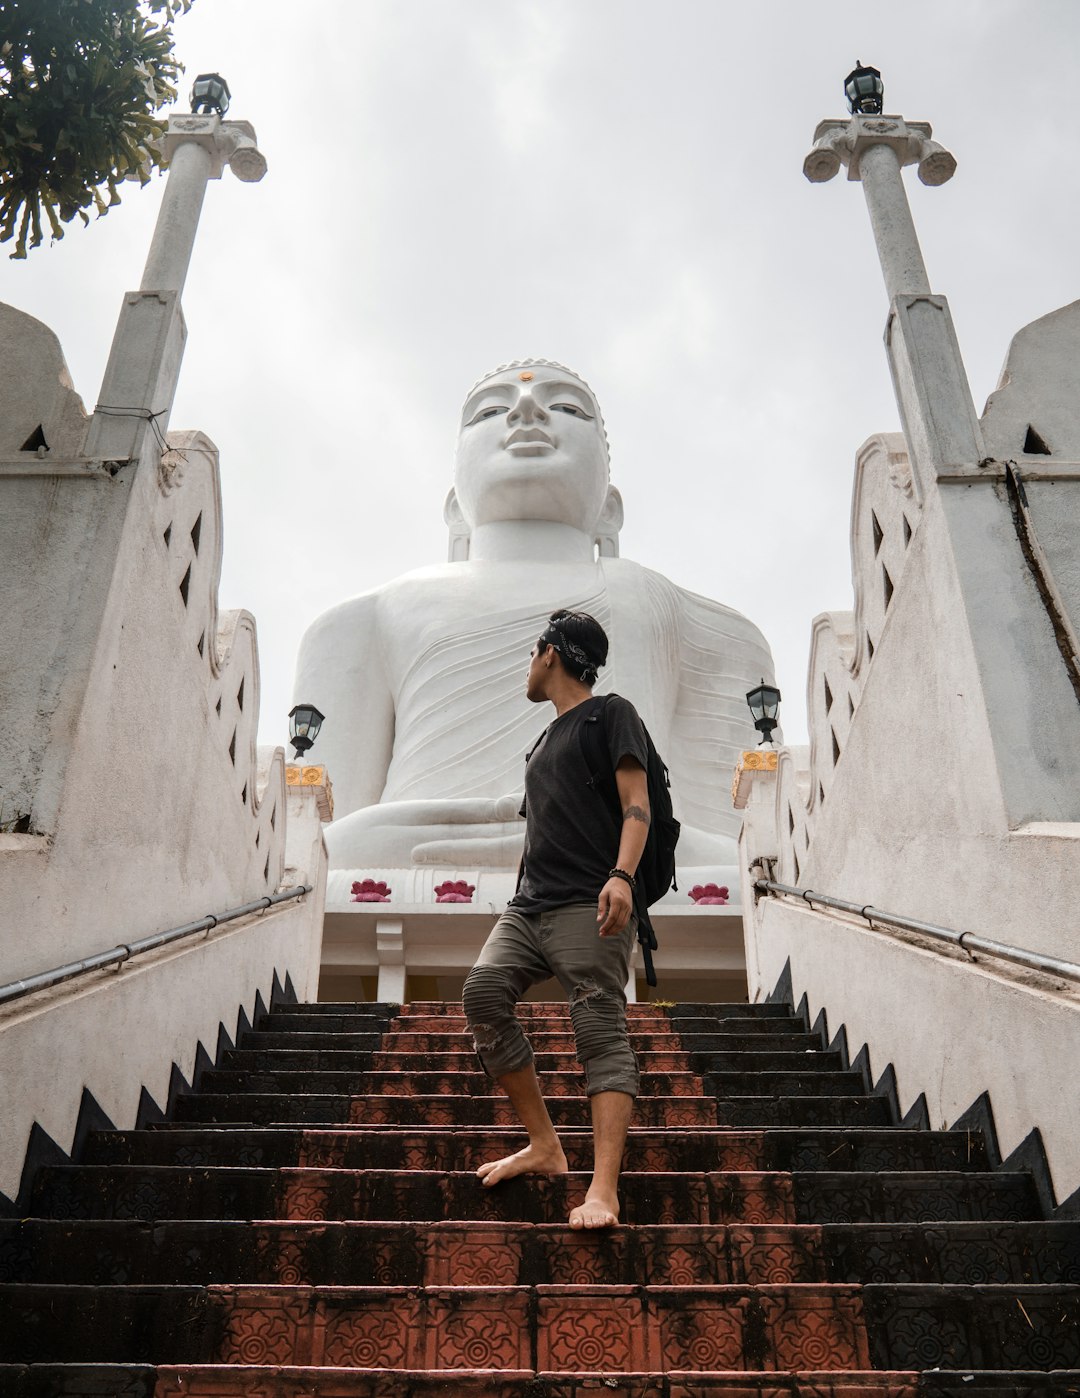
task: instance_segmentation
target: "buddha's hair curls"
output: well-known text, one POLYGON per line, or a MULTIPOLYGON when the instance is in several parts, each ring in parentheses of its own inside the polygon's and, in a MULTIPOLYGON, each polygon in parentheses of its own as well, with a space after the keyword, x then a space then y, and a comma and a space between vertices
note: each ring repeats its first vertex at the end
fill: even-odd
POLYGON ((470 389, 466 397, 466 403, 479 386, 488 380, 511 370, 535 368, 547 368, 554 369, 566 374, 584 387, 596 407, 597 419, 603 439, 610 474, 610 451, 607 433, 597 397, 586 380, 576 371, 561 363, 540 358, 530 358, 508 362, 481 376, 470 389))

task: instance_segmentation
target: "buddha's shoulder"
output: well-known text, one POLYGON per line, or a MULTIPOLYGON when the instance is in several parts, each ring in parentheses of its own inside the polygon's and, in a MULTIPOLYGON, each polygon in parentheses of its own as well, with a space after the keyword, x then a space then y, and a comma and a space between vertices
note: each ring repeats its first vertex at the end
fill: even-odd
POLYGON ((675 583, 664 575, 630 560, 621 558, 604 558, 603 565, 605 579, 611 592, 616 595, 626 590, 625 583, 634 582, 645 589, 660 613, 676 613, 684 633, 693 628, 702 639, 713 635, 718 642, 737 638, 741 642, 759 645, 768 653, 768 645, 759 628, 743 614, 731 606, 692 591, 675 583))
POLYGON ((447 562, 415 569, 339 603, 319 615, 311 625, 310 630, 335 630, 340 627, 376 626, 394 619, 426 599, 466 598, 474 594, 490 592, 495 579, 491 575, 492 569, 447 562))

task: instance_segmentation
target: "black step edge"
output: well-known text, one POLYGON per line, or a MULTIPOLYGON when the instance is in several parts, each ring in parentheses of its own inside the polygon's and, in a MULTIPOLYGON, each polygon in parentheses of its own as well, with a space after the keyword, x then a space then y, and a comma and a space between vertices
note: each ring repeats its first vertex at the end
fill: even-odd
MULTIPOLYGON (((1002 1158, 990 1094, 985 1090, 946 1129, 967 1130, 983 1135, 988 1163, 994 1171, 1024 1172, 1030 1175, 1045 1219, 1062 1220, 1080 1219, 1080 1187, 1061 1202, 1057 1200, 1040 1130, 1035 1126, 1006 1159, 1002 1158)), ((900 1114, 894 1066, 889 1062, 871 1091, 886 1098, 895 1124, 903 1129, 929 1129, 930 1123, 925 1094, 918 1095, 905 1115, 900 1114)), ((810 1032, 821 1035, 822 1046, 840 1051, 842 1065, 862 1069, 870 1082, 870 1062, 868 1045, 864 1044, 854 1061, 849 1056, 846 1026, 842 1024, 833 1038, 829 1038, 826 1009, 822 1007, 810 1032)), ((766 998, 766 1002, 795 1004, 790 958, 786 962, 773 990, 766 998)), ((805 991, 794 1013, 809 1025, 809 1004, 805 991)))
MULTIPOLYGON (((45 1165, 81 1164, 89 1136, 93 1131, 118 1129, 90 1091, 84 1087, 70 1150, 64 1150, 38 1122, 33 1123, 27 1143, 17 1194, 13 1199, 0 1191, 0 1217, 20 1218, 26 1216, 37 1173, 45 1165)), ((197 1042, 194 1068, 190 1084, 175 1061, 171 1064, 167 1102, 164 1110, 144 1085, 140 1089, 135 1129, 172 1119, 177 1098, 198 1090, 199 1080, 207 1068, 216 1066, 225 1050, 234 1046, 243 1032, 251 1030, 251 1023, 242 1004, 238 1008, 236 1035, 230 1036, 223 1022, 219 1022, 213 1060, 201 1039, 197 1042)), ((270 1008, 299 1003, 296 991, 288 971, 283 984, 275 967, 272 978, 270 1008)), ((256 994, 255 1019, 268 1011, 260 989, 256 994)))

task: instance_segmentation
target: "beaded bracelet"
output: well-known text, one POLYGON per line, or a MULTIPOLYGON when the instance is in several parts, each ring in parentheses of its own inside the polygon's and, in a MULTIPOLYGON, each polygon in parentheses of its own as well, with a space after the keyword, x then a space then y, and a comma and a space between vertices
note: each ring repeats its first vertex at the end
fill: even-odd
POLYGON ((636 879, 626 871, 617 867, 609 870, 608 878, 616 877, 622 879, 628 883, 632 890, 636 890, 636 879))

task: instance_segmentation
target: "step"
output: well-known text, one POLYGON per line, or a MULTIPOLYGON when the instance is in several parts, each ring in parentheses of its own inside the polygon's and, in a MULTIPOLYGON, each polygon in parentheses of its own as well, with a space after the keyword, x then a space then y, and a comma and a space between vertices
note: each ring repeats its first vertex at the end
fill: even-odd
POLYGON ((239 1038, 236 1047, 241 1050, 263 1051, 276 1049, 295 1050, 328 1050, 363 1052, 376 1051, 382 1046, 386 1036, 378 1033, 329 1033, 296 1031, 279 1033, 267 1030, 245 1031, 239 1038))
MULTIPOLYGON (((414 1033, 387 1033, 380 1048, 386 1052, 396 1052, 408 1057, 419 1054, 452 1052, 472 1055, 475 1063, 475 1044, 471 1035, 463 1032, 458 1034, 414 1033)), ((569 1028, 555 1033, 539 1032, 526 1028, 526 1036, 535 1052, 576 1052, 575 1036, 569 1028)), ((659 1034, 638 1034, 632 1031, 628 1035, 630 1045, 638 1052, 682 1052, 688 1047, 677 1035, 669 1033, 659 1034)), ((328 1041, 321 1046, 333 1047, 332 1043, 328 1041)))
POLYGON ((23 1287, 0 1286, 0 1329, 19 1337, 20 1355, 29 1362, 143 1362, 150 1353, 160 1363, 313 1364, 336 1367, 487 1369, 567 1373, 688 1369, 785 1369, 804 1366, 807 1352, 838 1369, 868 1368, 868 1347, 858 1289, 842 1286, 673 1288, 562 1286, 407 1289, 384 1287, 97 1287, 27 1285, 23 1287))
POLYGON ((585 1235, 562 1224, 463 1222, 426 1224, 352 1221, 313 1222, 200 1220, 90 1220, 75 1228, 65 1219, 0 1220, 0 1282, 100 1285, 116 1284, 483 1285, 593 1284, 695 1285, 807 1283, 1076 1284, 1080 1281, 1080 1222, 1049 1222, 839 1225, 640 1225, 585 1235))
POLYGON ((257 1032, 289 1033, 296 1032, 383 1034, 391 1021, 379 1017, 360 1014, 324 1014, 311 1011, 310 1007, 292 1007, 288 1012, 280 1011, 260 1016, 254 1027, 257 1032))
MULTIPOLYGON (((390 1021, 389 1033, 462 1034, 467 1032, 465 1017, 411 1016, 399 1016, 390 1021)), ((551 1016, 529 1018, 518 1016, 524 1032, 572 1033, 572 1024, 569 1014, 562 1018, 551 1016)), ((665 1016, 650 1019, 638 1018, 628 1021, 628 1029, 631 1035, 669 1035, 677 1032, 665 1016)), ((748 1026, 758 1021, 744 1021, 748 1026)))
MULTIPOLYGON (((217 1067, 229 1071, 258 1072, 301 1071, 395 1072, 409 1066, 407 1057, 398 1052, 357 1053, 326 1048, 293 1050, 285 1049, 264 1050, 252 1049, 226 1050, 217 1067)), ((416 1066, 429 1073, 477 1072, 478 1058, 474 1049, 466 1051, 426 1053, 416 1066)), ((638 1051, 637 1056, 641 1072, 691 1072, 690 1056, 683 1051, 665 1052, 638 1051)), ((535 1053, 536 1068, 541 1072, 581 1071, 574 1050, 559 1051, 535 1053)), ((799 1066, 799 1055, 792 1055, 792 1067, 799 1066)))
POLYGON ((387 1020, 403 1010, 401 1005, 389 1002, 339 1002, 316 1001, 288 1004, 281 1003, 273 1007, 269 1013, 273 1016, 283 1013, 297 1013, 337 1015, 346 1014, 359 1014, 387 1020))
MULTIPOLYGON (((572 1208, 584 1201, 589 1173, 510 1179, 496 1188, 484 1188, 473 1172, 289 1169, 230 1167, 100 1167, 54 1166, 39 1170, 29 1212, 39 1217, 164 1219, 173 1218, 426 1221, 482 1219, 564 1224, 572 1208)), ((619 1188, 626 1223, 796 1222, 796 1209, 792 1176, 752 1173, 649 1173, 623 1173, 619 1188)))
POLYGON ((888 1100, 882 1096, 859 1095, 855 1096, 807 1096, 786 1098, 766 1097, 731 1097, 716 1102, 716 1119, 718 1124, 734 1128, 815 1127, 884 1127, 892 1124, 892 1114, 888 1100))
POLYGON ((237 1365, 170 1365, 160 1370, 148 1365, 38 1365, 29 1367, 0 1364, 0 1398, 169 1398, 180 1394, 203 1398, 347 1398, 597 1398, 600 1392, 613 1398, 917 1398, 1039 1398, 1043 1395, 1076 1395, 1080 1390, 1080 1372, 1062 1371, 1056 1373, 960 1371, 954 1372, 802 1372, 779 1376, 770 1372, 637 1374, 610 1376, 556 1374, 536 1376, 532 1370, 454 1370, 449 1390, 446 1370, 380 1370, 349 1368, 237 1365))
POLYGON ((657 1287, 542 1286, 530 1287, 236 1287, 28 1286, 0 1285, 0 1330, 16 1337, 24 1362, 140 1362, 151 1352, 159 1363, 316 1364, 335 1367, 490 1369, 572 1374, 652 1371, 821 1370, 972 1368, 1037 1370, 1080 1366, 1080 1297, 1074 1287, 942 1287, 809 1285, 657 1287))
MULTIPOLYGON (((420 1015, 453 1018, 463 1018, 463 1009, 460 1001, 411 1001, 394 1008, 394 1014, 410 1016, 420 1015)), ((523 1000, 519 1002, 515 1010, 521 1019, 541 1018, 568 1018, 569 1008, 566 999, 554 999, 542 1001, 523 1000)), ((667 1018, 668 1007, 648 1002, 627 1003, 626 1011, 628 1019, 639 1018, 667 1018)), ((732 1005, 727 1007, 733 1014, 746 1006, 732 1005)))
POLYGON ((713 1072, 702 1074, 699 1080, 703 1083, 705 1092, 726 1099, 736 1097, 856 1096, 865 1093, 868 1085, 860 1072, 838 1070, 829 1074, 806 1071, 794 1072, 713 1072))
MULTIPOLYGON (((371 1072, 297 1071, 265 1072, 234 1072, 222 1069, 209 1069, 200 1077, 200 1088, 209 1093, 310 1093, 385 1096, 423 1096, 436 1095, 470 1098, 476 1095, 501 1091, 482 1071, 441 1073, 422 1071, 371 1072)), ((686 1072, 653 1073, 641 1083, 642 1096, 699 1097, 706 1095, 701 1078, 686 1072)), ((576 1096, 585 1089, 584 1071, 580 1067, 576 1071, 545 1073, 540 1080, 545 1096, 576 1096)), ((771 1083, 763 1085, 765 1092, 771 1091, 771 1083)), ((849 1093, 856 1084, 848 1085, 849 1093)))
MULTIPOLYGON (((555 1177, 518 1177, 491 1189, 481 1185, 472 1171, 176 1166, 64 1166, 43 1167, 38 1173, 29 1211, 35 1216, 73 1218, 249 1218, 411 1220, 488 1219, 559 1223, 583 1199, 590 1175, 583 1171, 555 1177)), ((750 1223, 946 1222, 951 1220, 1038 1219, 1038 1201, 1029 1175, 1016 1173, 908 1172, 647 1172, 624 1172, 619 1183, 625 1223, 719 1224, 750 1223)))
MULTIPOLYGON (((312 1125, 433 1125, 437 1126, 472 1125, 520 1126, 507 1097, 494 1095, 457 1098, 442 1095, 397 1097, 327 1094, 201 1094, 178 1096, 172 1111, 177 1122, 211 1122, 241 1125, 263 1125, 297 1123, 312 1125)), ((634 1120, 642 1126, 688 1126, 717 1125, 719 1106, 713 1097, 663 1097, 641 1096, 635 1104, 634 1120)), ((587 1097, 552 1097, 547 1105, 555 1126, 588 1126, 591 1117, 587 1097)), ((887 1125, 888 1115, 883 1099, 865 1099, 876 1107, 865 1124, 887 1125)), ((778 1104, 767 1098, 763 1111, 778 1104)), ((842 1104, 849 1099, 825 1099, 842 1104)), ((837 1124, 864 1124, 854 1120, 837 1124)))
MULTIPOLYGON (((361 1127, 323 1131, 295 1128, 194 1128, 189 1124, 178 1123, 149 1130, 91 1132, 80 1164, 141 1164, 290 1166, 349 1168, 468 1170, 519 1148, 526 1138, 519 1128, 434 1128, 424 1131, 386 1127, 368 1130, 361 1127)), ((983 1138, 959 1132, 917 1132, 890 1130, 782 1130, 749 1132, 702 1128, 648 1128, 631 1126, 623 1167, 628 1170, 863 1170, 987 1170, 983 1138)), ((591 1130, 567 1129, 560 1136, 572 1170, 591 1168, 593 1155, 591 1130)))
POLYGON ((824 1054, 820 1036, 800 1031, 782 1032, 772 1032, 772 1026, 767 1025, 765 1031, 747 1033, 693 1034, 683 1034, 676 1036, 677 1042, 684 1048, 692 1053, 772 1052, 824 1054))

